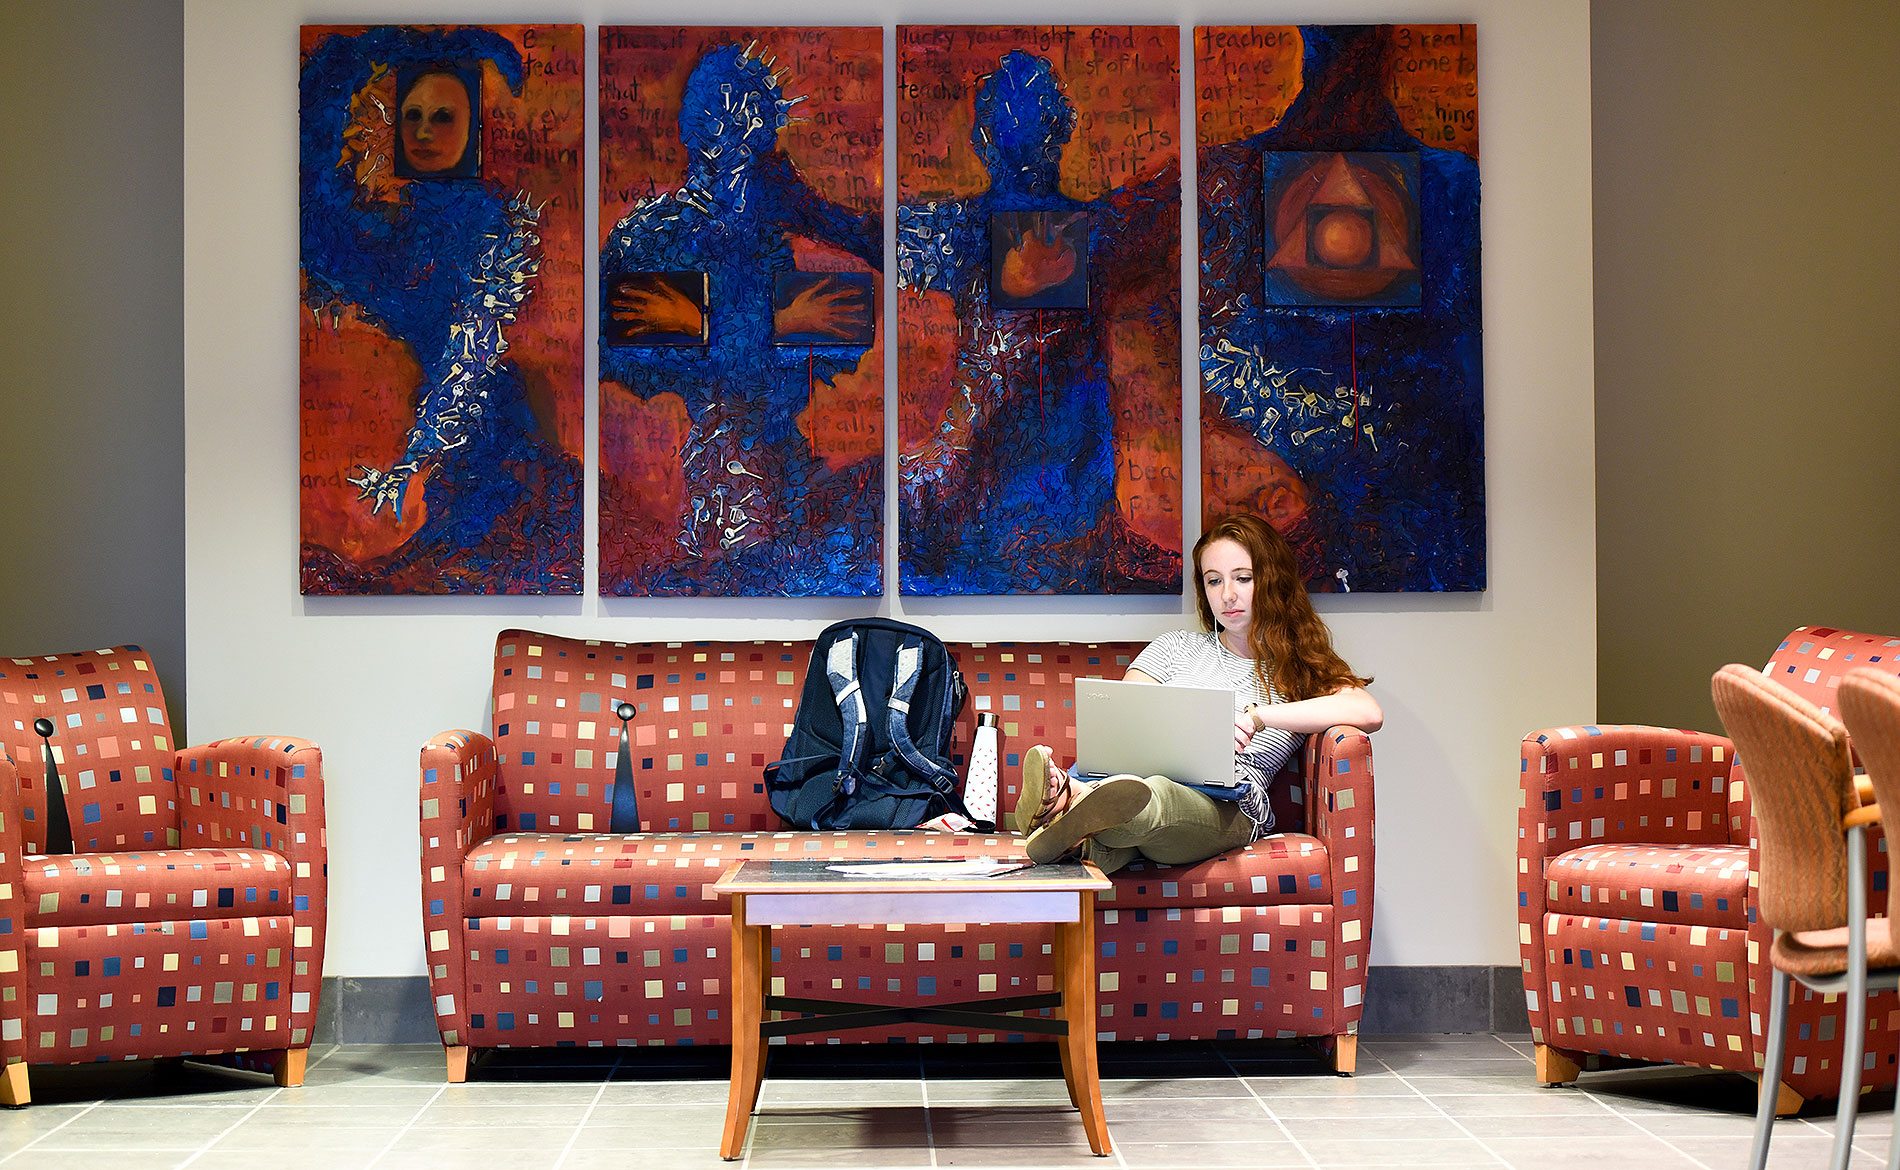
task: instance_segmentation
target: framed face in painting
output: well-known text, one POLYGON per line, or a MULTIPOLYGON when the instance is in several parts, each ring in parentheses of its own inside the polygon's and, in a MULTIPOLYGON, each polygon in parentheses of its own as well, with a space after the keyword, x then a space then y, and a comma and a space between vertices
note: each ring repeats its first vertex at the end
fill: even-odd
POLYGON ((480 174, 480 68, 457 64, 453 66, 405 69, 398 72, 398 127, 395 173, 400 177, 427 179, 469 178, 480 174))

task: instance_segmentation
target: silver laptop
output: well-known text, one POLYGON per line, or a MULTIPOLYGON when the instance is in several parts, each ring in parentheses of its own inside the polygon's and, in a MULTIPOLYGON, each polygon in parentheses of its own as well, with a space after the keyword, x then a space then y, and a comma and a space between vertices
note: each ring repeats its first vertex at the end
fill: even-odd
POLYGON ((1177 686, 1079 677, 1074 684, 1078 771, 1087 776, 1127 773, 1143 776, 1160 775, 1190 785, 1229 788, 1235 784, 1234 752, 1235 692, 1230 689, 1177 686))

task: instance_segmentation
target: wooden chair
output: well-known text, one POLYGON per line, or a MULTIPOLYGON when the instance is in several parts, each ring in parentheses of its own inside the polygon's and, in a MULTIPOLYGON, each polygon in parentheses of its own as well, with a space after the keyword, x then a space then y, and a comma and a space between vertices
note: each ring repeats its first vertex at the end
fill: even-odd
MULTIPOLYGON (((1839 1078, 1836 1136, 1830 1166, 1842 1170, 1848 1165, 1860 1093, 1869 992, 1900 987, 1900 960, 1888 919, 1868 918, 1865 827, 1879 822, 1879 807, 1863 804, 1858 794, 1846 728, 1828 713, 1747 666, 1732 664, 1716 672, 1711 684, 1716 709, 1748 769, 1759 830, 1761 919, 1773 931, 1771 1004, 1762 1084, 1775 1084, 1784 1069, 1791 980, 1819 993, 1844 995, 1845 1020, 1839 1078)), ((1751 1160, 1753 1170, 1765 1168, 1775 1115, 1773 1095, 1763 1092, 1758 1109, 1751 1160)))
MULTIPOLYGON (((1876 808, 1900 809, 1900 679, 1890 667, 1886 672, 1874 667, 1860 667, 1843 676, 1839 689, 1840 713, 1850 735, 1854 750, 1866 771, 1865 781, 1878 801, 1876 808)), ((1900 1141, 1891 1142, 1888 1165, 1893 1170, 1900 1170, 1900 1141)), ((1893 856, 1889 851, 1889 888, 1893 887, 1893 856)))

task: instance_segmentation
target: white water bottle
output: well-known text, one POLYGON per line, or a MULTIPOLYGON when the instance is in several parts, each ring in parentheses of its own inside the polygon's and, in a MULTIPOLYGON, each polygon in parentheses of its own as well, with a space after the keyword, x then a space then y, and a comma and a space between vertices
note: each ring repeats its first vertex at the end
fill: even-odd
POLYGON ((994 824, 997 819, 998 807, 999 737, 996 717, 991 712, 978 712, 964 788, 964 800, 970 816, 976 821, 994 824))

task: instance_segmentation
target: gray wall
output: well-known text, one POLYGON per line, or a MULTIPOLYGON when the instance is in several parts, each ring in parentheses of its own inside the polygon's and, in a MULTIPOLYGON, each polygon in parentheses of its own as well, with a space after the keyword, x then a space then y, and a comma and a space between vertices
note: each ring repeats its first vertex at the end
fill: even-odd
POLYGON ((1770 3, 1765 0, 1596 0, 1592 9, 1600 720, 1720 729, 1709 699, 1709 675, 1725 662, 1765 663, 1783 633, 1807 623, 1900 635, 1900 185, 1899 6, 1888 0, 1770 3))
POLYGON ((24 655, 138 642, 153 653, 181 735, 184 697, 183 136, 183 16, 181 4, 69 0, 33 13, 7 0, 12 19, 0 44, 0 205, 7 269, 0 287, 0 437, 0 500, 0 655, 24 655))

